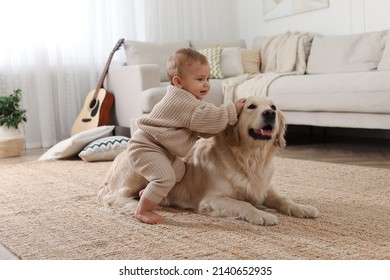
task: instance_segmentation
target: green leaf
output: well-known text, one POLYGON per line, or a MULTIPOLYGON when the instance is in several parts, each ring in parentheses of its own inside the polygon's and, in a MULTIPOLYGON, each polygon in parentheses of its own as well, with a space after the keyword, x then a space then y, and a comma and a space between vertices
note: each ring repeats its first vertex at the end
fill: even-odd
POLYGON ((22 95, 20 89, 15 89, 13 93, 7 96, 0 96, 0 126, 4 126, 17 128, 20 123, 27 121, 26 114, 26 110, 20 108, 20 103, 22 95))

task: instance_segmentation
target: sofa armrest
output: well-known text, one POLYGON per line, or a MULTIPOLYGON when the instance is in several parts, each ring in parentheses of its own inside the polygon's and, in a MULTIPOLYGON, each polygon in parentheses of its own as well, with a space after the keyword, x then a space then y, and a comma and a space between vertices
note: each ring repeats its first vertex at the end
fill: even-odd
POLYGON ((115 98, 114 109, 114 117, 116 125, 126 127, 130 127, 130 119, 138 117, 142 115, 142 92, 147 89, 160 86, 160 73, 159 66, 154 64, 141 64, 139 65, 130 65, 118 67, 110 70, 108 74, 107 85, 107 89, 114 94, 115 98))

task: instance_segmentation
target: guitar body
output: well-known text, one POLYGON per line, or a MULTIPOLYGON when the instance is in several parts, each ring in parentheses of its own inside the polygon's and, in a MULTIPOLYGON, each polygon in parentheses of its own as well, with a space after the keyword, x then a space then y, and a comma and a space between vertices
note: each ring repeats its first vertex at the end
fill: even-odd
POLYGON ((94 128, 101 126, 110 124, 110 113, 112 106, 114 102, 114 95, 103 88, 104 80, 108 72, 109 66, 111 62, 112 58, 114 54, 120 47, 123 44, 124 40, 123 38, 119 39, 117 43, 111 52, 108 59, 103 72, 96 89, 89 92, 84 103, 82 110, 79 114, 74 123, 72 127, 71 134, 72 136, 82 131, 94 128))
POLYGON ((87 96, 83 107, 81 111, 75 121, 72 128, 71 133, 72 136, 82 131, 98 127, 98 126, 107 125, 110 123, 110 112, 114 102, 114 95, 102 88, 97 91, 95 90, 90 91, 87 96), (93 97, 96 95, 96 98, 93 97))

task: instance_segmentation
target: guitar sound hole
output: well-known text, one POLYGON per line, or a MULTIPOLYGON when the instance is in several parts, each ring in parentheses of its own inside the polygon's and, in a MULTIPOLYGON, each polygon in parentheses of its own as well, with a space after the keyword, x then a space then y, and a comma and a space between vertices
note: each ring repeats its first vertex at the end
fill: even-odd
POLYGON ((89 108, 90 106, 91 111, 95 106, 97 101, 95 100, 97 99, 93 99, 90 103, 89 108))
POLYGON ((96 100, 96 104, 95 106, 91 111, 91 116, 93 117, 98 114, 100 104, 99 100, 96 100))

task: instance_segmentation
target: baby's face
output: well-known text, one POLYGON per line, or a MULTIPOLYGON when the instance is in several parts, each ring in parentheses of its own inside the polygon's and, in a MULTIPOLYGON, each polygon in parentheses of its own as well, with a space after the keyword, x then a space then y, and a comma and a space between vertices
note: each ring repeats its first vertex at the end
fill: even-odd
POLYGON ((196 62, 187 68, 184 73, 183 77, 181 77, 181 84, 183 89, 193 94, 197 99, 203 99, 210 90, 210 84, 209 80, 210 76, 210 68, 209 64, 203 64, 196 62))

